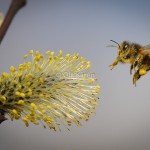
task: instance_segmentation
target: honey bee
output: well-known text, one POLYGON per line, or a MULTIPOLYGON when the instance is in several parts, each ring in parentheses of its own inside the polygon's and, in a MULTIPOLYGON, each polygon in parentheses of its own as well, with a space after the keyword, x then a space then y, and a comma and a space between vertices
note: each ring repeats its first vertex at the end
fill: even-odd
POLYGON ((118 55, 115 61, 110 65, 111 69, 111 70, 119 63, 123 63, 123 64, 127 63, 131 64, 130 69, 130 74, 132 74, 132 70, 134 70, 133 81, 133 83, 136 87, 136 82, 141 76, 146 74, 150 69, 150 44, 145 46, 140 45, 140 44, 128 42, 129 41, 123 41, 123 42, 119 44, 116 42, 112 40, 109 41, 111 41, 118 45, 119 46, 110 45, 110 47, 117 47, 118 49, 118 55))

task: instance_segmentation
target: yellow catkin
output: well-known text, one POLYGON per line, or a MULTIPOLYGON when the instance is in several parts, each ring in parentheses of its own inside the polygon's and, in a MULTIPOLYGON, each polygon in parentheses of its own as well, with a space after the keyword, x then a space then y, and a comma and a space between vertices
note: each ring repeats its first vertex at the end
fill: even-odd
MULTIPOLYGON (((81 57, 76 53, 72 55, 67 53, 64 57, 62 49, 56 55, 53 51, 47 50, 44 56, 38 51, 30 50, 29 53, 24 55, 24 63, 20 64, 15 68, 14 66, 10 66, 10 73, 3 72, 0 76, 0 103, 1 101, 0 110, 1 113, 5 109, 5 113, 9 115, 11 120, 17 119, 21 119, 27 127, 28 127, 31 122, 35 125, 39 125, 41 123, 44 128, 48 127, 49 128, 55 130, 59 129, 60 120, 65 124, 69 126, 74 123, 78 126, 81 125, 80 120, 82 119, 88 121, 90 115, 94 113, 96 108, 98 98, 97 94, 98 94, 100 90, 100 86, 96 84, 97 80, 92 73, 88 71, 91 66, 91 62, 86 60, 86 58, 81 57), (29 61, 30 57, 33 60, 29 61)), ((144 74, 142 70, 140 71, 144 74)))

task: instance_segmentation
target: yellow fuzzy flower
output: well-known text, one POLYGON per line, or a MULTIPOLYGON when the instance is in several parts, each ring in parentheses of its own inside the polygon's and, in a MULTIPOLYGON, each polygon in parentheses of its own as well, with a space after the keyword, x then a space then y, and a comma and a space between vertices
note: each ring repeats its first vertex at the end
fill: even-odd
POLYGON ((21 119, 28 127, 30 122, 36 125, 42 124, 44 128, 48 127, 55 130, 59 129, 60 122, 65 125, 69 126, 74 122, 77 126, 81 125, 80 119, 87 121, 90 115, 95 112, 95 108, 97 104, 98 95, 100 86, 96 85, 95 83, 97 80, 92 72, 88 71, 91 65, 91 63, 84 58, 79 56, 78 54, 72 54, 74 55, 67 54, 63 57, 62 50, 60 50, 59 54, 55 56, 54 52, 48 51, 43 55, 38 51, 30 50, 30 52, 24 56, 25 61, 23 64, 19 64, 18 67, 10 66, 10 73, 2 73, 0 77, 0 112, 1 112, 10 116, 11 120, 17 119, 21 119), (30 62, 30 55, 33 58, 30 62))

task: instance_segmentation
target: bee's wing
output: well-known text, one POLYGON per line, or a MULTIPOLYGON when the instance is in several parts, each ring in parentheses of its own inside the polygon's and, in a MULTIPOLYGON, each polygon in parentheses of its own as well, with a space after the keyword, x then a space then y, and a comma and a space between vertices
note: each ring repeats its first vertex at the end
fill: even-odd
POLYGON ((140 49, 144 51, 140 52, 150 57, 150 44, 145 46, 144 46, 140 49))
POLYGON ((142 48, 149 50, 150 50, 150 44, 147 45, 142 48))

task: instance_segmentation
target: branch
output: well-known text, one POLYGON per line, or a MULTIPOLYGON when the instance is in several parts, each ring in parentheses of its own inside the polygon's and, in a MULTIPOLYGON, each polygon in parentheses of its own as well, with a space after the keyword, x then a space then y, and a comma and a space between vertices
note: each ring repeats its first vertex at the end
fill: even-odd
POLYGON ((9 8, 5 18, 1 26, 0 31, 0 45, 2 41, 7 31, 7 30, 11 23, 15 15, 18 11, 18 10, 24 6, 25 6, 26 2, 26 0, 12 0, 12 2, 9 8))
POLYGON ((4 114, 5 113, 0 113, 0 125, 3 121, 7 120, 7 119, 4 114))

